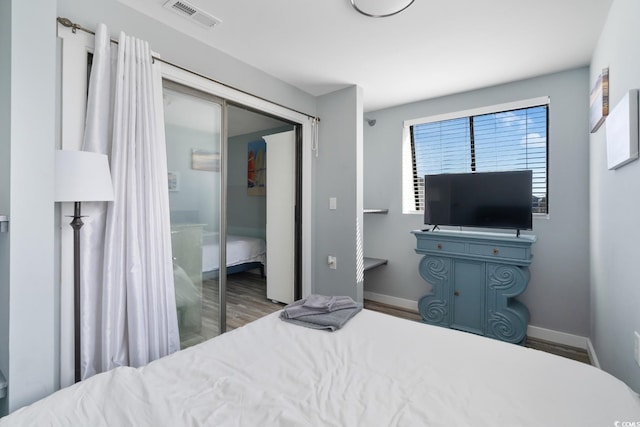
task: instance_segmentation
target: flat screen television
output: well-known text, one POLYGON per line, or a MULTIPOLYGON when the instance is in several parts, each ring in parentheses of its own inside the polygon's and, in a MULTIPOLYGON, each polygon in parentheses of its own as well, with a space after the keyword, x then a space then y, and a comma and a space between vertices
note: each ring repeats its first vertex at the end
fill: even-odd
POLYGON ((425 175, 425 195, 424 223, 435 226, 443 225, 524 230, 532 230, 532 170, 518 171, 425 175))

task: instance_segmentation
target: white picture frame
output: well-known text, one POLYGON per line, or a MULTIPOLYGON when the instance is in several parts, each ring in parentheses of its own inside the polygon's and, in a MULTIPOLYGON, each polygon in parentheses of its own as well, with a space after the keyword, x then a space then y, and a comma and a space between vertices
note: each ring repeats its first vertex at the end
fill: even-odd
POLYGON ((638 90, 634 89, 627 92, 619 103, 610 111, 606 124, 606 141, 607 165, 609 170, 617 169, 638 158, 639 145, 638 114, 638 90))

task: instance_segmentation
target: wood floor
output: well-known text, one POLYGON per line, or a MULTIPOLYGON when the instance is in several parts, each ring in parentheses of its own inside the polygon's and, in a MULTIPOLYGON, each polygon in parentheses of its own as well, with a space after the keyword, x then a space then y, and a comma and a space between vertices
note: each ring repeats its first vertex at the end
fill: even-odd
MULTIPOLYGON (((525 344, 526 347, 536 349, 582 362, 588 364, 592 364, 586 350, 550 342, 535 338, 527 337, 525 344)), ((364 303, 365 308, 381 312, 411 320, 421 321, 420 315, 416 312, 383 304, 376 302, 365 300, 364 303)))
MULTIPOLYGON (((283 304, 273 302, 267 299, 265 281, 259 275, 245 272, 232 275, 227 278, 227 331, 240 327, 252 321, 283 308, 283 304)), ((216 280, 204 280, 203 285, 203 318, 202 333, 200 337, 190 344, 218 335, 217 319, 218 315, 218 288, 216 280)), ((562 345, 528 337, 525 346, 590 364, 588 353, 582 349, 562 345)), ((364 300, 364 308, 415 321, 421 321, 420 315, 416 312, 368 300, 364 300)))
MULTIPOLYGON (((227 307, 226 315, 227 331, 240 327, 252 321, 283 308, 285 304, 275 303, 266 299, 266 291, 265 280, 256 274, 244 272, 228 276, 227 283, 226 303, 227 307)), ((200 331, 181 337, 181 348, 188 347, 219 335, 218 314, 219 310, 218 285, 217 279, 203 280, 203 300, 201 313, 202 319, 202 326, 200 331)))

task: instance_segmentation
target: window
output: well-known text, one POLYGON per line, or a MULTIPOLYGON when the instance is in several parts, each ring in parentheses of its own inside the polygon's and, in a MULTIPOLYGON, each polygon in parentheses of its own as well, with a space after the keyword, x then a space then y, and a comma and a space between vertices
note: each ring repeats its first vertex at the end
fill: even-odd
POLYGON ((548 187, 547 171, 548 127, 548 97, 538 99, 452 114, 413 120, 405 122, 404 212, 421 212, 424 208, 424 176, 432 174, 499 171, 531 169, 533 173, 532 196, 533 213, 548 213, 547 191, 548 187))

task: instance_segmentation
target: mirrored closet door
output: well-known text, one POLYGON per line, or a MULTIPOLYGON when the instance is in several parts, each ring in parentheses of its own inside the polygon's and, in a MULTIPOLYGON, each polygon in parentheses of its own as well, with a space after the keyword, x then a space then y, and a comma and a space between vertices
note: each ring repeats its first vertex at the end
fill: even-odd
POLYGON ((224 251, 219 250, 224 239, 224 219, 223 204, 224 178, 222 169, 224 102, 215 97, 165 80, 164 85, 164 100, 168 179, 175 291, 181 346, 183 348, 196 344, 220 334, 223 330, 220 324, 224 319, 224 302, 220 313, 220 289, 224 289, 224 274, 220 275, 220 266, 224 264, 224 251))

